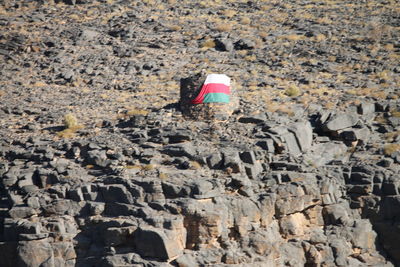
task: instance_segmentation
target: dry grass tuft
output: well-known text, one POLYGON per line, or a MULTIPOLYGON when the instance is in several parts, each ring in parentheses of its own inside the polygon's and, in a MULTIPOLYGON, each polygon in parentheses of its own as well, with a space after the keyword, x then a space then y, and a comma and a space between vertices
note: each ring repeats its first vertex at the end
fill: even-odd
POLYGON ((372 97, 378 99, 386 99, 387 95, 387 92, 378 88, 358 88, 353 90, 348 90, 345 92, 352 95, 361 96, 367 96, 372 97))
POLYGON ((326 17, 322 17, 324 18, 319 18, 317 19, 317 23, 322 24, 332 24, 333 21, 330 19, 326 17))
POLYGON ((202 167, 200 163, 196 161, 192 161, 190 162, 191 168, 192 169, 193 169, 197 170, 201 168, 202 167))
POLYGON ((149 112, 147 110, 137 109, 132 109, 128 110, 126 114, 129 116, 146 116, 149 112))
POLYGON ((384 47, 385 50, 390 51, 394 51, 394 45, 392 44, 386 44, 384 47))
POLYGON ((164 173, 160 172, 162 173, 159 173, 159 178, 162 180, 167 180, 168 178, 168 174, 164 173))
POLYGON ((387 133, 385 135, 385 139, 390 142, 392 142, 400 136, 400 130, 398 131, 387 133))
POLYGON ((395 112, 391 112, 392 117, 400 117, 400 111, 393 111, 395 112))
POLYGON ((236 15, 237 12, 235 10, 231 10, 228 9, 224 10, 222 14, 227 17, 230 18, 231 18, 236 15))
POLYGON ((209 39, 205 41, 201 46, 201 47, 206 49, 210 48, 214 48, 216 45, 214 41, 215 40, 209 39))
POLYGON ((241 21, 239 21, 243 24, 248 25, 251 23, 251 19, 248 17, 242 17, 241 21))
POLYGON ((385 155, 389 156, 398 151, 400 151, 400 144, 387 144, 386 146, 385 144, 383 151, 385 155))
POLYGON ((150 171, 155 169, 155 166, 152 164, 146 164, 148 165, 144 165, 142 168, 142 170, 146 171, 150 171))
POLYGON ((388 122, 387 117, 386 119, 383 115, 379 115, 375 117, 374 121, 379 124, 387 124, 388 122))
POLYGON ((172 31, 179 31, 183 28, 181 26, 177 25, 171 25, 167 27, 172 31))
POLYGON ((61 138, 74 138, 78 130, 83 128, 83 126, 81 125, 77 125, 76 127, 70 128, 65 129, 57 133, 57 136, 61 138))
POLYGON ((319 34, 315 36, 314 39, 316 42, 321 42, 325 40, 326 40, 326 36, 323 34, 319 34))
POLYGON ((156 169, 154 168, 156 168, 154 164, 147 164, 145 165, 127 165, 123 167, 126 169, 132 169, 130 170, 136 169, 142 171, 151 171, 156 169))
POLYGON ((140 165, 127 165, 125 166, 124 167, 124 168, 130 170, 137 169, 141 170, 142 168, 142 166, 140 165))
POLYGON ((285 114, 286 114, 289 116, 293 116, 295 115, 292 109, 288 106, 284 104, 275 103, 270 101, 266 107, 266 109, 270 112, 279 112, 285 114))
POLYGON ((33 86, 36 87, 43 87, 48 85, 44 82, 38 81, 34 83, 33 86))
POLYGON ((226 22, 224 23, 220 23, 215 25, 214 29, 221 32, 228 32, 232 30, 232 24, 228 23, 230 22, 226 22))
POLYGON ((251 61, 251 62, 256 60, 257 59, 256 55, 252 54, 254 55, 249 55, 245 56, 244 60, 245 59, 247 61, 251 61))
POLYGON ((279 37, 282 39, 290 41, 295 41, 304 40, 305 38, 306 37, 302 35, 292 34, 290 35, 286 35, 279 37))

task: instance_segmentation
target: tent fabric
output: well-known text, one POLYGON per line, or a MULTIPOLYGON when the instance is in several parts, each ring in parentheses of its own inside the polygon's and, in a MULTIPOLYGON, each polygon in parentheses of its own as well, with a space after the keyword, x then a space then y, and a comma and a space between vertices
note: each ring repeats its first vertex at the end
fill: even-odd
POLYGON ((192 104, 211 103, 229 103, 230 99, 230 78, 224 74, 208 74, 206 79, 197 97, 193 101, 192 99, 192 104))
POLYGON ((206 94, 204 98, 203 103, 229 103, 229 95, 224 93, 208 93, 210 94, 206 94))

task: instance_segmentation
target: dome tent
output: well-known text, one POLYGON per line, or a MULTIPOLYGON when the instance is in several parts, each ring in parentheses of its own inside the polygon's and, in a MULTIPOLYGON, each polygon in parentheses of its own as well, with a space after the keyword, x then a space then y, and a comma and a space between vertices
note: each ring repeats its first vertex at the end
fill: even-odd
POLYGON ((203 120, 227 120, 229 117, 238 106, 238 99, 234 93, 233 82, 226 74, 207 74, 203 71, 186 78, 181 79, 180 84, 180 105, 183 115, 188 118, 203 120))

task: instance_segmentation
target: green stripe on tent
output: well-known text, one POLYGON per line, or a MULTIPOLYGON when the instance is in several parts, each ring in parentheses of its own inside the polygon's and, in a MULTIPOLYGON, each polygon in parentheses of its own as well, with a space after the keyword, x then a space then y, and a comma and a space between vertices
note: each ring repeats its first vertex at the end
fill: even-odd
POLYGON ((230 99, 229 95, 228 95, 224 93, 209 93, 204 96, 203 104, 204 103, 229 103, 230 99))

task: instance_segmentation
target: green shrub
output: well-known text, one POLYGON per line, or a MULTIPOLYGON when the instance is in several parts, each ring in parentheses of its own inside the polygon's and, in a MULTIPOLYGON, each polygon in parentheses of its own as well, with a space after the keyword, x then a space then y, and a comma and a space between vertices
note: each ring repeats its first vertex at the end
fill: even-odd
POLYGON ((77 119, 73 114, 69 113, 64 116, 64 124, 65 128, 69 129, 78 126, 78 121, 77 119))
POLYGON ((285 95, 289 96, 290 97, 295 97, 300 95, 301 93, 301 92, 300 88, 295 85, 290 85, 285 91, 285 95))

